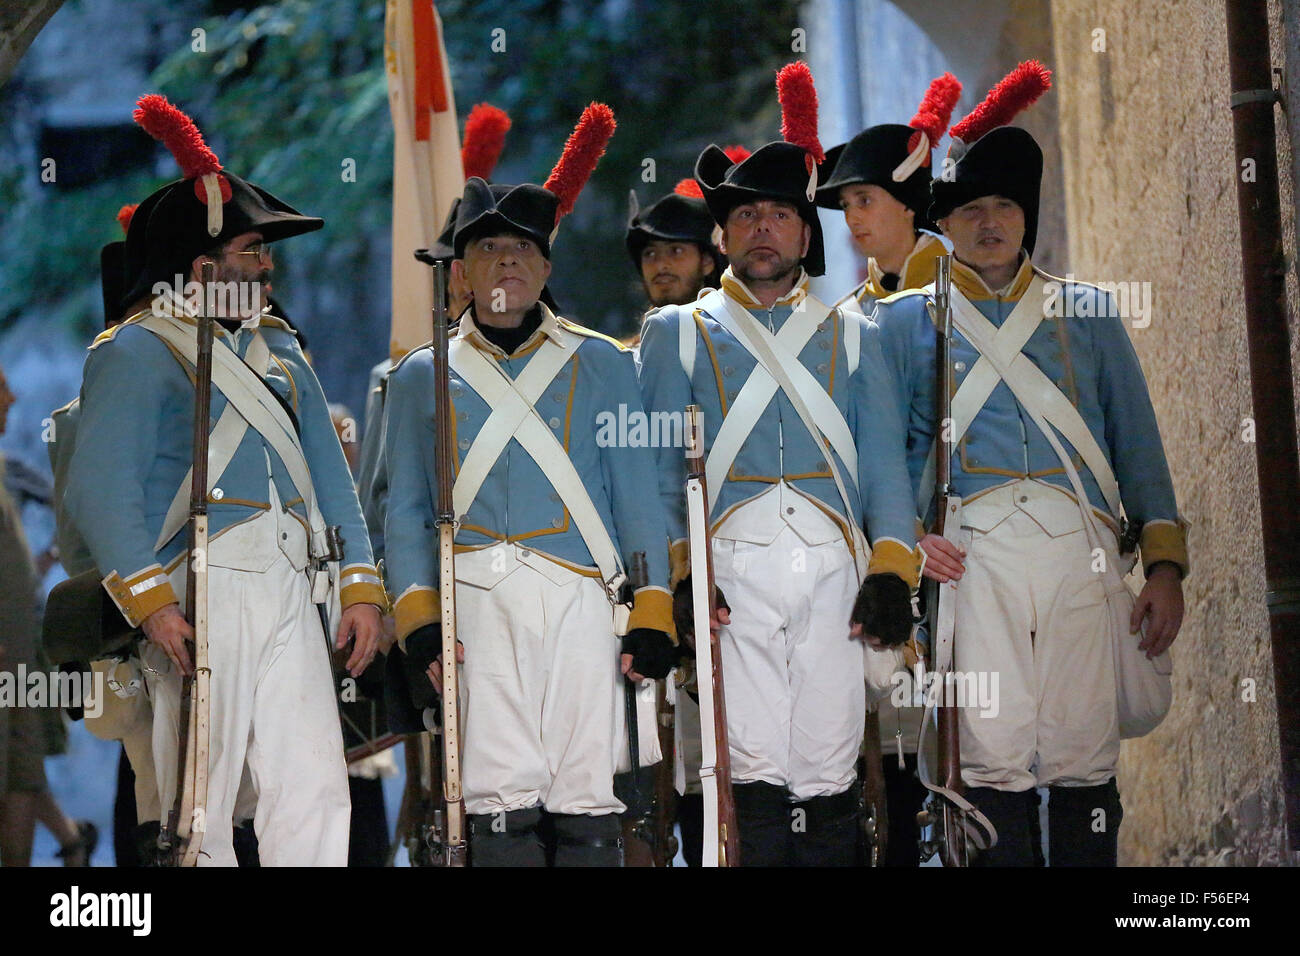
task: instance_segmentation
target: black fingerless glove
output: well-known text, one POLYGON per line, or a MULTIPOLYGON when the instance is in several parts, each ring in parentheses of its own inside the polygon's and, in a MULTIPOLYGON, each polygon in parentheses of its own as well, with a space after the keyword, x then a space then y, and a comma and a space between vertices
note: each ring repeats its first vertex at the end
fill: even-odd
POLYGON ((440 623, 431 623, 418 628, 406 638, 403 665, 410 701, 417 710, 436 706, 438 695, 427 673, 428 667, 440 656, 442 640, 440 623))
POLYGON ((621 653, 633 655, 631 670, 651 679, 663 679, 676 664, 678 657, 678 649, 665 632, 648 628, 635 628, 622 638, 621 653))
POLYGON ((910 638, 913 625, 913 614, 910 588, 898 575, 891 573, 880 573, 867 576, 861 587, 851 615, 850 623, 860 623, 866 635, 877 638, 884 644, 891 647, 902 645, 910 638))

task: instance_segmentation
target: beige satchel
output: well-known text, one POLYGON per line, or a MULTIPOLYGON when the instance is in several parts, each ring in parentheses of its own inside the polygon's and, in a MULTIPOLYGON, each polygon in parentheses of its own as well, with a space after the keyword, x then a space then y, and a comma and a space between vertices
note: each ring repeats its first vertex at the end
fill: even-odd
POLYGON ((90 692, 84 700, 86 728, 96 737, 103 740, 121 740, 142 726, 152 727, 152 706, 147 694, 140 661, 137 657, 132 656, 125 659, 114 657, 98 659, 90 663, 93 678, 90 692))
POLYGON ((1172 656, 1168 650, 1152 660, 1139 648, 1140 636, 1130 633, 1129 622, 1136 599, 1124 579, 1134 564, 1134 556, 1117 556, 1115 548, 1105 546, 1107 541, 1091 508, 1076 468, 1043 413, 1043 407, 1052 406, 1053 419, 1087 462, 1118 519, 1118 491, 1112 470, 1074 407, 1034 365, 1026 360, 1013 367, 988 346, 986 330, 992 326, 975 310, 954 308, 954 319, 959 329, 991 364, 1035 422, 1055 451, 1068 477, 1078 503, 1090 550, 1103 549, 1106 558, 1103 576, 1113 650, 1118 721, 1121 739, 1141 737, 1155 729, 1167 714, 1172 702, 1172 656))

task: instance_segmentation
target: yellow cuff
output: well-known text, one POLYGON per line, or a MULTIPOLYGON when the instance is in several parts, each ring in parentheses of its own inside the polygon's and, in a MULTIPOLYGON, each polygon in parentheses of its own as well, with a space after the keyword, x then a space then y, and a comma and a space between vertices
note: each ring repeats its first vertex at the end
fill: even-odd
POLYGON ((159 564, 154 563, 123 580, 115 570, 103 579, 102 584, 112 600, 132 627, 139 627, 143 621, 155 611, 178 600, 167 575, 159 564))
POLYGON ((436 588, 412 585, 399 597, 394 606, 395 628, 399 645, 405 652, 405 639, 411 633, 420 627, 438 622, 441 616, 440 595, 436 588))
POLYGON ((1178 566, 1182 577, 1186 577, 1190 570, 1189 559, 1186 544, 1186 525, 1181 520, 1177 522, 1161 519, 1147 522, 1143 527, 1140 539, 1140 550, 1144 572, 1148 571, 1158 561, 1170 561, 1178 566))
POLYGON ((646 628, 663 631, 677 644, 672 612, 673 606, 672 594, 665 589, 657 587, 647 587, 635 591, 633 608, 629 617, 629 629, 646 628))
POLYGON ((873 545, 867 574, 890 573, 896 574, 914 591, 918 586, 922 563, 922 553, 919 547, 909 549, 895 539, 890 538, 879 540, 873 545))
POLYGON ((690 551, 688 539, 678 539, 670 544, 670 574, 669 585, 670 591, 675 589, 678 583, 690 574, 690 551))
POLYGON ((389 606, 386 592, 376 569, 372 565, 357 564, 347 566, 341 571, 339 579, 341 608, 345 609, 355 604, 366 603, 375 605, 381 609, 381 613, 387 613, 389 606))

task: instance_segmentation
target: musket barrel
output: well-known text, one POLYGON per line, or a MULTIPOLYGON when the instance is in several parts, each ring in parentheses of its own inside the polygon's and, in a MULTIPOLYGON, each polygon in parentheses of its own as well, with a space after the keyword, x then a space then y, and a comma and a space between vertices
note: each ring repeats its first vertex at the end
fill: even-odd
MULTIPOLYGON (((934 296, 936 335, 936 377, 937 445, 934 534, 945 536, 952 495, 951 478, 951 462, 955 445, 951 402, 953 389, 951 283, 952 257, 950 253, 937 258, 934 296)), ((940 673, 942 698, 937 713, 939 776, 944 787, 960 795, 964 789, 960 769, 959 713, 948 698, 947 675, 940 673)), ((945 866, 968 866, 964 813, 948 801, 944 801, 939 820, 943 858, 945 866)), ((939 601, 956 599, 950 588, 943 585, 934 585, 932 621, 938 619, 939 601)))
POLYGON ((205 827, 195 825, 205 811, 208 750, 208 661, 207 568, 208 526, 207 495, 213 335, 209 293, 215 280, 215 262, 209 259, 201 267, 201 296, 196 325, 195 400, 192 428, 192 471, 190 493, 185 617, 194 629, 194 673, 183 678, 179 712, 175 794, 160 844, 169 853, 171 864, 191 866, 196 862, 205 827))
POLYGON ((442 639, 440 658, 442 673, 441 703, 442 709, 442 842, 447 866, 465 866, 467 856, 466 817, 461 784, 459 714, 459 676, 456 658, 457 626, 455 603, 455 562, 454 547, 455 519, 453 499, 455 449, 451 439, 452 417, 449 370, 449 331, 450 317, 448 308, 446 262, 435 259, 432 263, 433 299, 433 354, 435 368, 436 468, 438 491, 436 522, 438 529, 442 639))

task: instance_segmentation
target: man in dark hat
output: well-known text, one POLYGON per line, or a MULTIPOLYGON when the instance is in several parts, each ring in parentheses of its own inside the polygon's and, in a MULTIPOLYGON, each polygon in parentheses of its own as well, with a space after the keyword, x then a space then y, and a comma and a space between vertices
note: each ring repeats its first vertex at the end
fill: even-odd
POLYGON ((272 267, 268 244, 323 225, 222 168, 189 118, 161 97, 144 97, 136 120, 174 152, 185 177, 148 196, 133 216, 124 249, 131 316, 96 339, 86 363, 76 447, 69 467, 65 503, 121 613, 149 637, 140 648, 154 709, 153 748, 164 812, 174 804, 182 675, 191 672, 193 628, 181 612, 194 411, 195 297, 208 292, 206 307, 216 314, 208 487, 210 542, 208 551, 211 744, 201 860, 206 865, 233 865, 232 817, 246 771, 257 784, 256 824, 261 860, 266 865, 343 865, 346 860, 350 810, 338 720, 317 603, 329 602, 332 589, 342 609, 334 644, 355 643, 347 667, 356 675, 373 659, 385 596, 371 559, 361 513, 323 394, 288 326, 261 310, 272 267), (220 295, 197 284, 203 263, 215 261, 220 295), (330 569, 329 524, 341 528, 343 558, 330 569), (103 468, 116 463, 108 509, 103 468))
POLYGON ((867 260, 866 279, 835 304, 853 305, 869 316, 874 301, 901 289, 917 288, 934 279, 934 260, 943 253, 943 244, 927 216, 932 150, 947 129, 949 118, 960 94, 961 84, 949 73, 933 80, 910 125, 886 124, 870 127, 839 146, 827 150, 825 164, 831 175, 817 190, 816 203, 823 208, 842 210, 855 247, 867 260))
MULTIPOLYGON (((726 262, 714 243, 716 227, 696 181, 685 178, 667 195, 641 210, 635 191, 630 192, 626 247, 652 308, 694 302, 705 289, 716 288, 726 262)), ((674 709, 675 737, 681 744, 673 770, 681 789, 678 811, 683 836, 682 854, 689 865, 699 865, 701 832, 698 824, 703 809, 699 777, 699 707, 682 686, 677 688, 674 709)), ((624 342, 636 349, 640 343, 640 328, 624 342)), ((729 147, 730 152, 744 148, 729 147)))
MULTIPOLYGON (((864 678, 877 694, 887 688, 912 627, 911 596, 919 575, 912 504, 903 453, 903 430, 872 328, 859 315, 821 305, 808 291, 809 278, 824 272, 821 230, 813 200, 817 171, 816 116, 801 115, 793 104, 815 102, 807 69, 802 63, 785 68, 778 78, 787 141, 767 144, 739 164, 712 145, 696 161, 696 178, 722 235, 721 249, 730 262, 718 290, 685 307, 668 306, 648 316, 643 336, 641 385, 650 414, 679 413, 692 402, 702 407, 716 581, 730 608, 719 613, 731 761, 742 865, 853 865, 859 800, 853 786, 865 712, 864 678)), ((669 512, 675 583, 687 574, 683 452, 679 447, 659 452, 660 489, 669 512)))
MULTIPOLYGON (((961 84, 948 72, 932 81, 909 125, 887 124, 872 126, 826 153, 827 180, 817 188, 816 203, 823 208, 842 210, 856 250, 866 258, 866 278, 835 304, 870 314, 877 300, 900 290, 920 287, 935 280, 936 259, 945 253, 945 245, 928 217, 932 150, 946 131, 952 111, 961 93, 961 84)), ((876 704, 876 719, 868 727, 878 727, 883 776, 888 794, 888 834, 885 865, 918 865, 919 828, 916 819, 926 792, 916 775, 920 712, 916 707, 895 708, 890 695, 876 704)))
MULTIPOLYGON (((394 340, 390 345, 390 355, 375 365, 370 371, 357 473, 358 494, 369 531, 375 560, 379 562, 384 557, 383 530, 387 493, 387 477, 382 453, 383 447, 382 425, 384 399, 388 375, 393 366, 407 351, 394 340)), ((474 105, 466 119, 461 155, 462 171, 466 179, 477 176, 489 182, 502 151, 511 120, 504 111, 485 103, 474 105)), ((441 231, 428 253, 433 260, 449 264, 454 258, 453 239, 460 198, 455 196, 441 231)), ((463 280, 452 277, 448 284, 448 308, 454 321, 469 304, 469 292, 463 280)), ((553 301, 547 300, 548 307, 555 309, 553 301)))
POLYGON ((714 223, 697 185, 691 180, 683 180, 672 192, 643 209, 639 205, 635 191, 630 193, 628 223, 625 240, 628 253, 642 281, 648 300, 653 308, 693 302, 704 287, 716 288, 719 275, 724 265, 712 239, 714 223))
POLYGON ((457 516, 456 605, 464 656, 461 705, 464 798, 471 830, 470 859, 474 866, 544 865, 543 833, 551 836, 555 865, 620 865, 620 803, 612 784, 625 737, 622 678, 663 678, 674 658, 666 524, 656 498, 651 449, 620 438, 608 424, 620 416, 643 417, 631 354, 612 340, 555 315, 540 298, 551 271, 550 246, 560 210, 567 211, 614 127, 608 108, 592 104, 570 143, 587 142, 587 159, 566 154, 545 187, 468 181, 458 210, 452 272, 467 283, 473 295, 448 350, 453 422, 436 422, 432 352, 422 347, 407 355, 390 374, 384 427, 389 486, 385 535, 389 584, 415 706, 432 706, 441 643, 437 551, 431 540, 437 496, 432 427, 454 427, 458 460, 453 498, 457 516), (627 625, 616 630, 620 583, 636 552, 646 556, 649 584, 636 591, 627 625), (569 159, 587 171, 573 176, 569 159), (626 630, 621 653, 615 635, 626 630))
MULTIPOLYGON (((1040 786, 1049 788, 1049 860, 1052 865, 1115 865, 1121 808, 1115 777, 1121 737, 1139 735, 1152 727, 1129 726, 1117 690, 1115 660, 1128 655, 1154 679, 1182 623, 1181 581, 1188 567, 1184 530, 1142 371, 1113 297, 1095 286, 1053 279, 1033 266, 1043 154, 1028 132, 1005 124, 1049 87, 1050 73, 1032 60, 1010 73, 972 114, 952 128, 954 166, 933 184, 929 213, 953 244, 953 454, 950 484, 963 503, 958 544, 933 534, 923 537, 927 578, 957 580, 953 668, 962 674, 999 676, 998 699, 960 707, 959 730, 966 797, 997 827, 997 846, 976 861, 989 865, 1032 865, 1036 855, 1031 830, 1040 786), (1136 602, 1122 581, 1138 546, 1147 580, 1136 602)), ((921 514, 932 508, 935 449, 935 332, 929 289, 898 292, 875 306, 885 351, 910 414, 908 456, 921 514)))

